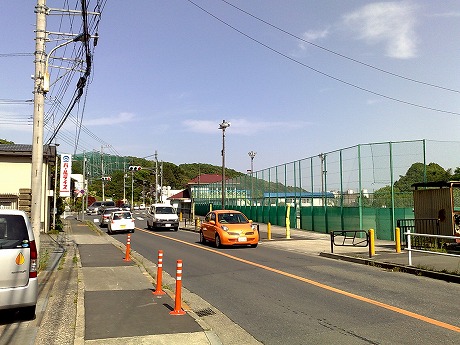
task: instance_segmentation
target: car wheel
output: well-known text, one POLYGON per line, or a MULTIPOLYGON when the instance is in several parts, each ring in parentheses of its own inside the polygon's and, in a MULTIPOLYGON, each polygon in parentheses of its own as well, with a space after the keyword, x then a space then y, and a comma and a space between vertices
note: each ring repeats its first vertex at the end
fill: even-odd
POLYGON ((207 241, 206 240, 204 236, 202 231, 200 231, 200 243, 205 244, 206 244, 207 241))
POLYGON ((215 246, 218 248, 222 248, 222 245, 220 237, 217 233, 216 235, 215 240, 215 246))
POLYGON ((20 314, 23 320, 31 320, 35 319, 35 317, 36 305, 28 307, 22 308, 21 307, 20 314))
POLYGON ((130 231, 131 233, 135 233, 133 232, 136 230, 132 229, 130 231))
POLYGON ((257 244, 251 244, 251 246, 250 244, 251 248, 255 248, 259 245, 257 244))
POLYGON ((174 231, 178 231, 178 227, 174 227, 173 231, 174 229, 174 231))

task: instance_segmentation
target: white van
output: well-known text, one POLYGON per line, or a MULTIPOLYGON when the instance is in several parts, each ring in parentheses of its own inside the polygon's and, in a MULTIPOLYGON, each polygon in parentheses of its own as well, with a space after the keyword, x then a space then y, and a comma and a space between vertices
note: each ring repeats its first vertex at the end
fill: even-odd
POLYGON ((25 319, 30 320, 34 318, 38 295, 38 282, 37 278, 38 260, 38 255, 31 224, 28 217, 24 211, 5 209, 0 209, 0 310, 12 310, 19 309, 20 315, 25 319))
POLYGON ((152 204, 149 208, 146 216, 147 220, 147 229, 166 228, 170 228, 177 232, 179 225, 179 219, 177 215, 176 210, 169 204, 152 204))

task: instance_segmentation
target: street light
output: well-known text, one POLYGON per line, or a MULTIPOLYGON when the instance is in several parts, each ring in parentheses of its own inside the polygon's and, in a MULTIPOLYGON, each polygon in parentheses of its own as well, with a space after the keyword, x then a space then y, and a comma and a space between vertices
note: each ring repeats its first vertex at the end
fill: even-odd
POLYGON ((252 200, 254 196, 253 185, 253 175, 254 171, 253 162, 255 157, 257 153, 253 151, 249 151, 248 154, 251 160, 251 200, 252 200))
POLYGON ((219 125, 219 129, 223 130, 222 131, 222 209, 225 209, 225 158, 225 132, 226 128, 230 127, 230 123, 223 120, 223 122, 219 125))
POLYGON ((52 53, 56 50, 70 43, 75 42, 85 42, 91 37, 88 35, 86 35, 82 33, 72 39, 62 43, 54 47, 47 55, 45 63, 45 70, 43 84, 43 92, 46 93, 49 91, 50 85, 50 76, 48 70, 49 64, 49 60, 51 56, 52 53))

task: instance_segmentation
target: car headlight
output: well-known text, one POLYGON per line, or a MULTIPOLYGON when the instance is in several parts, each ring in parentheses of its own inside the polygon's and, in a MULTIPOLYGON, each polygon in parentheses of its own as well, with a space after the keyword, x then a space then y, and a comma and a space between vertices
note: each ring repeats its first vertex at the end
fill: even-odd
POLYGON ((229 229, 227 226, 223 225, 221 225, 222 230, 226 231, 226 233, 229 229))

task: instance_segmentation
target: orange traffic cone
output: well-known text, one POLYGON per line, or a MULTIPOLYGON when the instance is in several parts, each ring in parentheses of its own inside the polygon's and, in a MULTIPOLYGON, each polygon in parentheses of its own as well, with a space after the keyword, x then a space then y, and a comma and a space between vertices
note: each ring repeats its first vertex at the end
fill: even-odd
POLYGON ((166 294, 162 289, 162 274, 163 256, 163 252, 164 251, 160 250, 158 252, 158 258, 157 273, 156 286, 156 290, 152 293, 155 295, 162 295, 166 294))
POLYGON ((130 238, 130 234, 127 235, 127 240, 126 249, 125 258, 122 260, 127 261, 131 261, 130 256, 131 246, 130 242, 131 242, 130 238))
POLYGON ((175 301, 175 305, 174 310, 169 313, 172 315, 183 315, 187 313, 182 309, 181 304, 181 296, 182 276, 182 260, 177 260, 176 273, 176 288, 175 301))

